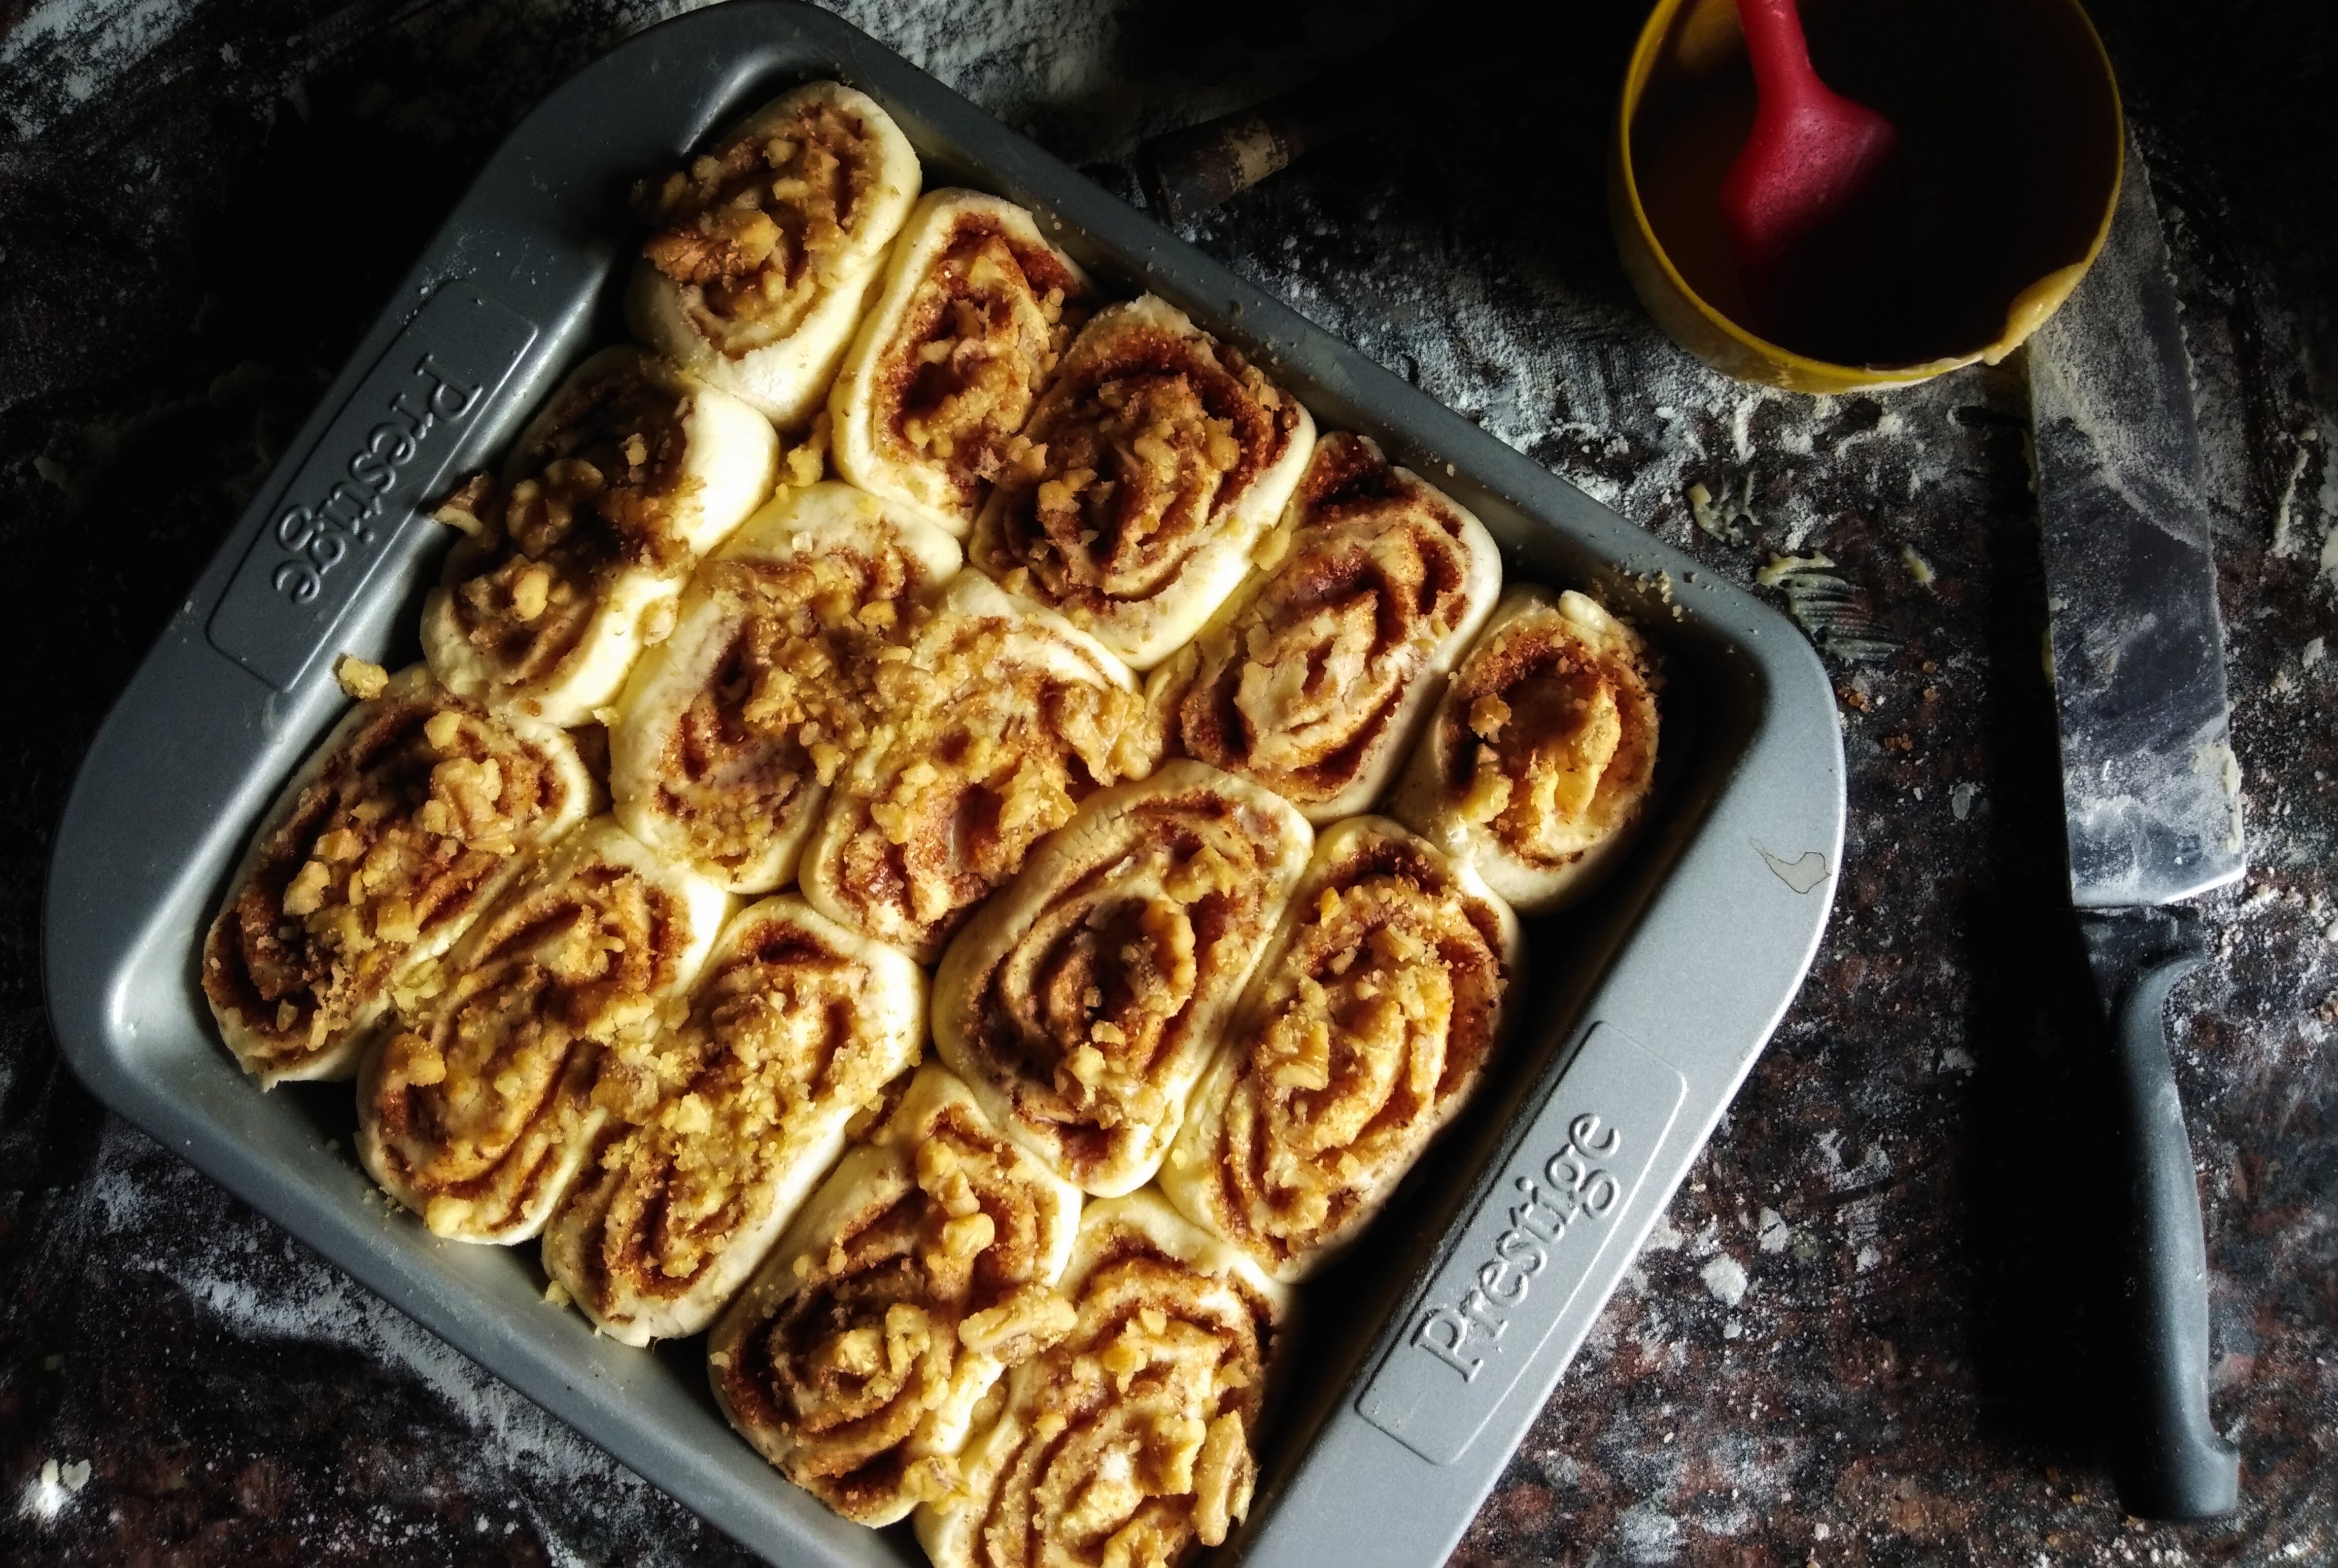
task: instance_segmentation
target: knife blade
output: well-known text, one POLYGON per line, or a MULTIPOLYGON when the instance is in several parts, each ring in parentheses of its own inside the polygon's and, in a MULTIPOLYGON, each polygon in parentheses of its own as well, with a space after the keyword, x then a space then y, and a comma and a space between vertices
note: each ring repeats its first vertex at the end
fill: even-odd
POLYGON ((2237 1503, 2237 1451, 2214 1427, 2208 1409, 2205 1253, 2191 1148, 2166 1047, 2164 1014, 2170 987, 2205 957, 2198 912, 2181 903, 2238 878, 2245 868, 2237 765, 2232 749, 2210 520, 2204 499, 2190 371, 2164 237, 2143 168, 2130 142, 2120 195, 2105 250, 2064 308, 2034 335, 2028 350, 2053 679, 2059 735, 2071 897, 2113 1054, 2128 1205, 2124 1278, 2130 1418, 2118 1424, 2117 1485, 2128 1513, 2156 1518, 2213 1518, 2237 1503))

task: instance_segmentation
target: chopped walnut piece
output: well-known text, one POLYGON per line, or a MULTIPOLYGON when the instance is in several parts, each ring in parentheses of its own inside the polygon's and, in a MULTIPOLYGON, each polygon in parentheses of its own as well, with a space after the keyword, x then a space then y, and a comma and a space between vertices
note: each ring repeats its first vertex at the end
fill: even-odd
POLYGON ((850 247, 860 210, 878 177, 879 156, 868 126, 840 103, 815 98, 761 142, 745 141, 694 160, 689 169, 636 187, 634 205, 657 229, 642 252, 657 270, 683 287, 685 311, 712 343, 733 357, 786 336, 804 318, 850 247))
POLYGON ((369 701, 379 696, 388 684, 388 673, 382 666, 344 652, 337 660, 334 668, 335 678, 346 695, 359 701, 369 701))

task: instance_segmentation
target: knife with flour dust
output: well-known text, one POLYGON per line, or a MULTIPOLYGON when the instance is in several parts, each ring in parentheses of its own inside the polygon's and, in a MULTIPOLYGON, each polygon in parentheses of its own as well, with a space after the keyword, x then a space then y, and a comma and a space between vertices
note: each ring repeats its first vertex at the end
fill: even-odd
POLYGON ((2237 1500, 2237 1453, 2210 1422, 2205 1253, 2192 1154, 2166 1045, 2163 1014, 2171 986, 2205 956, 2198 912, 2181 903, 2240 877, 2245 868, 2237 765, 2232 752, 2210 522, 2203 498, 2190 375, 2163 236, 2144 171, 2130 147, 2121 195, 2105 250, 2067 305, 2034 336, 2028 349, 2072 899, 2116 1054, 2130 1224, 2121 1286, 2129 1318, 2131 1413, 2121 1425, 2117 1477, 2123 1504, 2137 1516, 2198 1519, 2231 1512, 2237 1500))

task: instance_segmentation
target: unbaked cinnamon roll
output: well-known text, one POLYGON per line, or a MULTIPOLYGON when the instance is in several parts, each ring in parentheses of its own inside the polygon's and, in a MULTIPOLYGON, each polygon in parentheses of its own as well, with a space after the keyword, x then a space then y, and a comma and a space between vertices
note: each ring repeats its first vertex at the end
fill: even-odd
POLYGON ((1072 1328, 1073 1311, 1053 1289, 1072 1251, 1082 1199, 987 1122, 962 1084, 929 1063, 872 1142, 852 1147, 709 1338, 710 1375, 718 1401, 733 1425, 784 1474, 842 1515, 874 1526, 900 1520, 921 1500, 946 1495, 957 1484, 956 1461, 977 1407, 1007 1367, 1036 1356, 1072 1328))
POLYGON ((1652 790, 1658 740, 1657 679, 1640 635, 1584 594, 1526 585, 1508 593, 1457 671, 1393 800, 1392 815, 1475 869, 1521 914, 1545 913, 1584 895, 1616 860, 1645 818, 1652 790))
POLYGON ((830 396, 836 466, 845 478, 874 494, 914 507, 955 536, 965 537, 994 482, 1010 472, 1037 473, 1044 456, 1018 434, 1085 314, 1092 286, 1075 264, 1046 242, 1028 211, 997 198, 963 190, 944 190, 924 196, 895 245, 883 291, 862 325, 830 396))
POLYGON ((1292 1284, 1307 1278, 1363 1230, 1430 1142, 1474 1092, 1509 1027, 1523 953, 1517 916, 1477 878, 1389 819, 1359 817, 1326 830, 1245 996, 1237 1023, 1199 1087, 1160 1176, 1163 1191, 1186 1215, 1243 1250, 1276 1279, 1292 1284))
POLYGON ((1149 1191, 1088 1205, 1060 1290, 1075 1304, 1076 1324, 1059 1344, 1010 1373, 1005 1411, 966 1446, 955 1491, 918 1509, 916 1534, 937 1568, 1177 1568, 1204 1547, 1218 1545, 1247 1513, 1256 1478, 1255 1437, 1291 1326, 1292 1297, 1241 1253, 1191 1224, 1149 1191))
POLYGON ((1491 612, 1502 582, 1498 549, 1477 518, 1409 470, 1390 465, 1369 437, 1336 432, 1321 439, 1282 521, 1259 551, 1262 567, 1198 635, 1151 674, 1147 704, 1168 755, 1184 755, 1256 779, 1291 799, 1318 826, 1368 809, 1393 780, 1455 662, 1491 612))
POLYGON ((368 1050, 359 1071, 358 1148, 364 1165, 382 1186, 442 1238, 506 1243, 535 1236, 580 1169, 613 1112, 595 1092, 610 1048, 644 1042, 657 1028, 662 1007, 686 992, 729 913, 729 896, 683 868, 657 859, 607 817, 582 826, 494 907, 439 964, 412 1026, 387 1034, 368 1050))
POLYGON ((886 251, 916 201, 922 177, 916 152, 883 109, 862 93, 824 80, 799 86, 748 117, 682 169, 635 188, 634 205, 656 231, 645 244, 626 294, 626 322, 636 336, 703 378, 746 399, 784 431, 799 428, 817 411, 882 273, 886 251))
POLYGON ((984 505, 969 544, 969 561, 1010 589, 1064 613, 1140 671, 1150 669, 1194 635, 1236 588, 1261 536, 1272 525, 1298 481, 1314 443, 1314 424, 1299 401, 1165 301, 1150 295, 1102 310, 1074 341, 1023 434, 1043 455, 1037 472, 1009 471, 984 505))
POLYGON ((887 652, 907 645, 927 607, 961 563, 958 544, 932 524, 843 484, 782 491, 697 571, 683 599, 675 632, 634 667, 610 729, 610 782, 617 818, 645 844, 737 893, 760 894, 786 885, 844 764, 869 742, 876 722, 878 677, 887 652))
POLYGON ((452 690, 565 726, 584 722, 616 696, 637 656, 672 630, 676 598, 696 561, 744 521, 772 488, 777 437, 756 411, 636 348, 618 346, 591 357, 572 375, 523 433, 506 464, 501 488, 477 475, 439 509, 439 517, 467 534, 449 555, 443 583, 426 602, 421 634, 431 670, 452 690))
POLYGON ((994 1120, 1085 1191, 1107 1197, 1126 1192, 1148 1181, 1168 1149, 1192 1092, 1309 856, 1313 834, 1297 810, 1262 787, 1190 761, 1178 761, 1139 781, 1092 796, 1063 828, 1037 848, 1014 884, 979 911, 946 953, 936 977, 933 1028, 939 1054, 968 1083, 994 1120))
POLYGON ((264 819, 207 935, 201 985, 226 1045, 262 1083, 348 1076, 421 967, 450 947, 541 849, 582 822, 593 808, 597 788, 565 731, 515 713, 494 714, 444 690, 420 664, 387 678, 377 667, 343 660, 344 686, 373 691, 339 722, 294 775, 264 819))
POLYGON ((805 897, 831 916, 930 963, 974 906, 1016 873, 1033 842, 1070 818, 1077 802, 1102 786, 1150 770, 1140 696, 1125 666, 1060 618, 1012 600, 978 573, 960 573, 907 648, 876 664, 873 683, 880 719, 871 740, 840 777, 799 871, 805 897))
POLYGON ((844 1150, 848 1122, 878 1103, 889 1082, 916 1065, 924 1045, 927 990, 924 973, 904 955, 840 927, 792 896, 761 901, 731 921, 693 990, 685 1015, 649 1041, 622 1040, 605 1054, 595 1101, 621 1120, 554 1214, 543 1239, 545 1269, 602 1330, 630 1345, 703 1330, 762 1259, 812 1188, 844 1150))

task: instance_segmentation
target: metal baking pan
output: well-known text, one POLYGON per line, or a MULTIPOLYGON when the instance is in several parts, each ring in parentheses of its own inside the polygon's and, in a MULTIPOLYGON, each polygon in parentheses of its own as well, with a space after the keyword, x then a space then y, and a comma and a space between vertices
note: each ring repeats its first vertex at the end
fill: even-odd
POLYGON ((418 261, 124 691, 90 750, 60 828, 49 880, 45 956, 53 1025, 70 1064, 103 1101, 720 1528, 776 1563, 882 1564, 920 1561, 906 1531, 871 1532, 840 1520, 773 1472, 716 1414, 695 1340, 645 1353, 594 1336, 581 1316, 545 1308, 535 1250, 446 1245, 382 1200, 347 1152, 354 1113, 346 1084, 259 1091, 219 1045, 197 983, 200 936, 258 814, 343 706, 328 655, 344 649, 394 665, 414 657, 418 603, 447 541, 417 508, 494 453, 588 348, 623 337, 614 300, 633 248, 621 193, 722 123, 798 80, 834 76, 871 94, 895 117, 925 162, 928 186, 969 183, 1027 204, 1065 249, 1120 292, 1157 291, 1258 359, 1330 428, 1366 431, 1476 511, 1501 544, 1513 577, 1588 589, 1643 624, 1665 658, 1663 800, 1640 847, 1586 906, 1529 926, 1535 989, 1525 1029, 1467 1117, 1429 1156, 1362 1247, 1305 1291, 1307 1316, 1249 1520, 1218 1560, 1261 1564, 1441 1563, 1473 1516, 1802 982, 1830 907, 1844 827, 1843 765, 1831 690, 1813 652, 1786 621, 1387 373, 830 15, 789 0, 736 0, 657 26, 619 46, 552 94, 509 138, 418 261))

